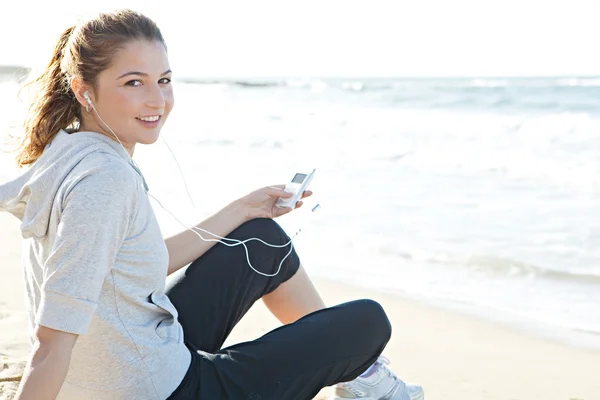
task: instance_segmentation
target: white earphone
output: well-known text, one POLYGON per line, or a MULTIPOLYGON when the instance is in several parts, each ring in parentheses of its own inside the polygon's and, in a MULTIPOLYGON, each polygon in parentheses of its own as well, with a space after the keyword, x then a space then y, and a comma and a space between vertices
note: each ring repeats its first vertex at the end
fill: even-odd
POLYGON ((85 91, 83 95, 87 102, 88 102, 89 106, 87 105, 86 104, 85 108, 88 113, 90 111, 89 107, 93 107, 91 108, 94 109, 94 107, 91 100, 89 96, 89 91, 85 91))

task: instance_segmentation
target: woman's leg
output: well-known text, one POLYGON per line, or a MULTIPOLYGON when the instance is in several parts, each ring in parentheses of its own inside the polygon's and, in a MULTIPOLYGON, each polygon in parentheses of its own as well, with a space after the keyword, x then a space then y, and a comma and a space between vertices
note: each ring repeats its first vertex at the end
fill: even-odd
POLYGON ((384 311, 378 303, 370 300, 358 300, 314 312, 290 324, 284 325, 253 341, 241 343, 221 350, 215 354, 197 353, 195 361, 201 379, 191 392, 196 399, 215 399, 310 400, 323 388, 341 382, 351 381, 369 368, 382 352, 391 336, 391 326, 384 311))
POLYGON ((276 317, 284 324, 293 322, 312 312, 322 309, 326 307, 324 303, 301 264, 299 268, 294 276, 282 284, 276 289, 262 298, 263 302, 272 313, 276 317))
MULTIPOLYGON (((277 277, 268 278, 255 273, 247 265, 244 249, 240 246, 231 248, 219 244, 169 282, 167 293, 179 311, 179 319, 183 326, 186 342, 197 351, 193 353, 193 364, 182 385, 171 398, 176 399, 211 399, 215 398, 244 399, 309 399, 323 387, 353 379, 370 366, 381 352, 390 335, 389 321, 378 304, 368 300, 353 302, 328 309, 322 309, 322 302, 306 276, 298 275, 299 259, 295 252, 289 256, 277 277), (258 298, 267 297, 266 303, 280 320, 297 322, 278 328, 259 339, 220 350, 223 343, 235 325, 258 298), (315 308, 321 309, 297 320, 301 316, 315 308), (303 302, 302 290, 309 294, 303 302)), ((230 236, 239 239, 259 237, 270 243, 281 244, 290 240, 273 220, 253 220, 234 231, 230 236)), ((255 268, 270 273, 276 270, 289 248, 274 249, 255 242, 248 243, 251 261, 255 268)))
MULTIPOLYGON (((217 352, 235 326, 256 301, 273 292, 284 282, 288 281, 296 274, 301 264, 295 250, 286 258, 278 274, 272 277, 266 277, 256 273, 249 267, 243 246, 229 247, 219 243, 187 267, 177 272, 167 280, 166 293, 179 312, 179 320, 183 327, 186 343, 196 349, 211 352, 217 352)), ((240 240, 257 237, 270 244, 286 244, 290 239, 277 223, 270 219, 255 219, 241 225, 227 237, 240 240)), ((291 247, 279 248, 269 247, 257 241, 246 242, 250 260, 254 268, 266 274, 273 274, 278 268, 283 258, 287 255, 291 247)))

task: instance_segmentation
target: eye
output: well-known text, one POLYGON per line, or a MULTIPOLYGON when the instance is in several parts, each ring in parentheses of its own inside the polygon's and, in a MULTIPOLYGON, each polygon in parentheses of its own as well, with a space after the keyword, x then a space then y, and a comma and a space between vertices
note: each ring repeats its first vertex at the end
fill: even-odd
POLYGON ((171 78, 161 78, 163 79, 159 80, 159 83, 166 84, 172 83, 171 82, 171 78))
POLYGON ((141 85, 142 84, 140 80, 131 80, 125 83, 126 86, 131 86, 136 87, 141 85))

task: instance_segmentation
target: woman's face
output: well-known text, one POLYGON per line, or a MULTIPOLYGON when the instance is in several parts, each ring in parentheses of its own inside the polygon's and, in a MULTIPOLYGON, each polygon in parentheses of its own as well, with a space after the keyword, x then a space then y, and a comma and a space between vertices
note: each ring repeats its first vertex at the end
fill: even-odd
MULTIPOLYGON (((173 90, 171 84, 171 74, 167 54, 163 44, 158 41, 137 40, 128 43, 117 52, 109 68, 99 74, 96 87, 90 91, 90 97, 99 115, 117 135, 127 150, 132 155, 136 143, 149 144, 154 143, 174 104, 173 90)), ((90 107, 90 112, 83 111, 84 116, 81 130, 89 130, 103 133, 114 139, 112 133, 99 119, 95 112, 90 107)))

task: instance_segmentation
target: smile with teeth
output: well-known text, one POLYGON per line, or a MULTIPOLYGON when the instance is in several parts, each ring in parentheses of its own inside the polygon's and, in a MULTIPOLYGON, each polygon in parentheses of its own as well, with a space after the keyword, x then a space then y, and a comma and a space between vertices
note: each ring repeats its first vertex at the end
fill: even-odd
POLYGON ((137 119, 148 122, 154 122, 160 119, 160 115, 154 115, 156 116, 141 117, 137 117, 137 119))

